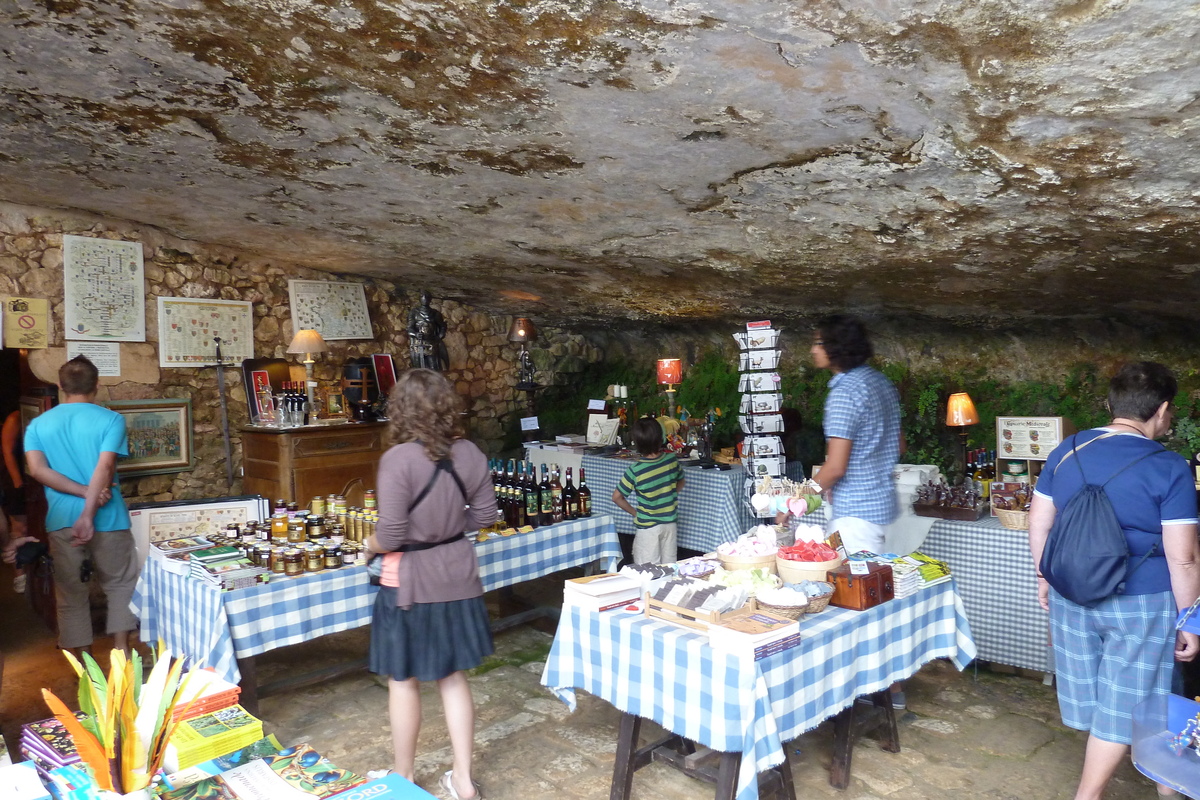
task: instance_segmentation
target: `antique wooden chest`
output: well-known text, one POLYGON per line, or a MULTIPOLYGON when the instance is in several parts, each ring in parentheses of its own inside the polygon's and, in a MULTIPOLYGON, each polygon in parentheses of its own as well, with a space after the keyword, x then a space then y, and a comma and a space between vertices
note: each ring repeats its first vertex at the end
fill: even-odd
POLYGON ((891 566, 872 563, 868 563, 870 574, 852 575, 850 571, 850 564, 846 563, 828 572, 829 581, 834 585, 834 592, 829 604, 835 606, 855 610, 864 610, 894 599, 893 572, 891 566))

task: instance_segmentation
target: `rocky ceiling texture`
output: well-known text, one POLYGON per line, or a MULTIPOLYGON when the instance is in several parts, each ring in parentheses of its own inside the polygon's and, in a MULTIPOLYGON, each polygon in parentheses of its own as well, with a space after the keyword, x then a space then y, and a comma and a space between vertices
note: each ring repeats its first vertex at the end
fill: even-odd
POLYGON ((1200 302, 1200 39, 1200 4, 1175 0, 166 0, 3 0, 0 14, 0 201, 91 212, 159 227, 175 235, 339 273, 380 276, 503 313, 521 312, 571 325, 793 318, 845 307, 877 317, 996 326, 1101 319, 1189 319, 1200 302))

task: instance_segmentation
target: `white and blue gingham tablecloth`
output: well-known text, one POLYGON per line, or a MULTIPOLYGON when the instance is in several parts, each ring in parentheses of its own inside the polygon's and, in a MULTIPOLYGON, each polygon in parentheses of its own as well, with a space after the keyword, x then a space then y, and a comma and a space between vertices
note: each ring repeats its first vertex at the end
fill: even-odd
MULTIPOLYGON (((679 499, 677 543, 679 547, 708 552, 714 551, 719 544, 734 540, 759 522, 748 503, 747 476, 742 465, 734 465, 729 470, 705 469, 684 465, 685 485, 679 499)), ((617 507, 612 501, 611 495, 621 477, 632 462, 626 459, 589 455, 583 455, 582 461, 595 512, 615 517, 618 532, 628 534, 636 533, 632 517, 617 507)), ((788 462, 787 469, 790 478, 803 479, 800 462, 788 462)))
POLYGON ((736 789, 737 800, 757 799, 757 774, 783 761, 782 745, 848 707, 859 696, 882 689, 915 673, 924 663, 946 656, 961 670, 975 657, 975 647, 963 606, 952 581, 861 612, 832 608, 802 620, 800 646, 757 662, 712 650, 702 633, 625 611, 593 612, 565 606, 541 681, 574 711, 577 687, 609 702, 619 709, 659 723, 663 728, 719 751, 744 753, 736 789))
MULTIPOLYGON (((241 679, 236 660, 331 633, 369 625, 377 587, 370 585, 364 567, 348 567, 289 578, 278 577, 267 584, 224 593, 201 581, 167 572, 153 559, 147 559, 130 606, 140 621, 142 641, 153 642, 161 638, 173 652, 187 656, 192 663, 213 667, 222 677, 236 683, 241 679)), ((568 568, 602 560, 611 572, 622 555, 611 517, 596 515, 590 518, 555 525, 510 537, 497 537, 474 545, 485 591, 507 587, 568 568)))

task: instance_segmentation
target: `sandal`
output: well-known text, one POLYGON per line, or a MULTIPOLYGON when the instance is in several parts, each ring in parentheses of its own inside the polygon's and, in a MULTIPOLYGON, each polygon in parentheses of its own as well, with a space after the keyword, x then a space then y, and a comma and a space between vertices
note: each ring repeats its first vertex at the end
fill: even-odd
MULTIPOLYGON (((447 770, 439 780, 439 784, 442 790, 453 800, 463 800, 454 789, 452 781, 452 770, 447 770)), ((480 786, 477 782, 471 781, 476 793, 465 800, 483 800, 480 786)))

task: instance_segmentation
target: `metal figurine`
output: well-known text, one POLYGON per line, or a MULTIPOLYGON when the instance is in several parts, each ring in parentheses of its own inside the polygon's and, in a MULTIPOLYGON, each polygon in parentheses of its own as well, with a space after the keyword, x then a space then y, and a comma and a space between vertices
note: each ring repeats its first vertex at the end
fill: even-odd
POLYGON ((410 311, 407 330, 409 337, 410 361, 412 367, 443 371, 449 368, 449 356, 443 340, 447 331, 444 316, 430 305, 431 297, 428 291, 422 291, 420 303, 410 311))

